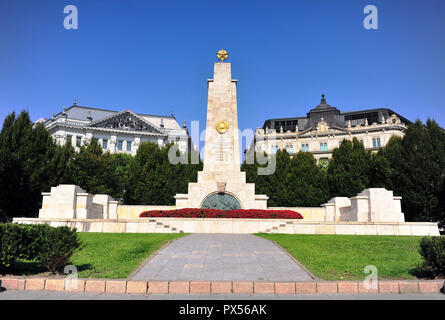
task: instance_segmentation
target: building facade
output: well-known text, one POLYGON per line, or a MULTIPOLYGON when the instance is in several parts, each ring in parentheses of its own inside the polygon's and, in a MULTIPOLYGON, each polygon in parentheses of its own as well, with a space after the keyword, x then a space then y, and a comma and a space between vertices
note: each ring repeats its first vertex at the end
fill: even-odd
POLYGON ((256 129, 252 144, 246 152, 250 153, 254 151, 272 154, 279 150, 285 150, 292 155, 300 151, 312 153, 318 163, 329 160, 334 149, 339 147, 343 140, 357 138, 364 146, 366 150, 376 151, 386 145, 392 136, 403 137, 408 126, 412 122, 388 108, 371 109, 358 111, 342 112, 328 104, 323 93, 320 104, 309 111, 305 117, 267 119, 262 128, 256 129))
POLYGON ((48 131, 58 144, 63 145, 70 143, 77 151, 81 145, 91 142, 94 138, 102 148, 104 152, 108 151, 111 153, 124 153, 135 155, 139 147, 142 142, 151 142, 156 143, 161 146, 165 146, 171 142, 178 143, 178 149, 182 152, 187 152, 191 147, 191 141, 185 121, 182 127, 178 124, 172 112, 171 116, 162 116, 141 114, 137 114, 128 109, 120 111, 115 111, 90 107, 78 106, 75 101, 71 107, 62 109, 64 111, 52 115, 51 119, 39 119, 38 122, 42 122, 48 131))

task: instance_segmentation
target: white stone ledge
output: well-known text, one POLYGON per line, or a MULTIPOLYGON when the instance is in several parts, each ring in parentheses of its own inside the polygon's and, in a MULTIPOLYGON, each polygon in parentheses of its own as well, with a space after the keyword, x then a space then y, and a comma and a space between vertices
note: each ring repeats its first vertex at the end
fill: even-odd
POLYGON ((13 222, 25 224, 39 224, 44 223, 53 226, 60 226, 65 225, 83 232, 104 232, 127 233, 176 233, 180 232, 189 233, 270 233, 295 234, 304 234, 379 235, 405 235, 414 236, 439 235, 438 223, 426 222, 384 222, 380 223, 374 222, 321 222, 305 221, 297 219, 254 219, 232 218, 168 218, 146 217, 148 218, 126 219, 54 219, 22 218, 15 218, 13 222))

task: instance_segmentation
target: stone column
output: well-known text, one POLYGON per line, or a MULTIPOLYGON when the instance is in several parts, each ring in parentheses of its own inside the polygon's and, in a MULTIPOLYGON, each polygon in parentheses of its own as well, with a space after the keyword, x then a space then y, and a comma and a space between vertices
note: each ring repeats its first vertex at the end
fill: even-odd
POLYGON ((91 143, 93 136, 93 134, 89 132, 87 133, 86 134, 84 140, 84 144, 88 144, 91 143))
POLYGON ((134 156, 137 152, 137 151, 139 148, 141 141, 140 137, 136 137, 134 140, 132 148, 132 152, 134 156))
POLYGON ((114 153, 116 152, 117 136, 112 135, 110 138, 109 143, 109 147, 110 153, 114 153))

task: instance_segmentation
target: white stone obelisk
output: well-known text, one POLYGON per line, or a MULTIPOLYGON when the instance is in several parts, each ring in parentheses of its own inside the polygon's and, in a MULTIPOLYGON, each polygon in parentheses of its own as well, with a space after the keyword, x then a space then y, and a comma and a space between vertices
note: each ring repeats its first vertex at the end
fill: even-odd
POLYGON ((219 62, 214 64, 214 78, 208 80, 208 100, 203 171, 198 172, 198 183, 189 183, 188 194, 179 194, 175 196, 177 208, 199 208, 207 197, 219 193, 226 193, 236 199, 244 209, 266 209, 268 196, 262 195, 255 195, 255 187, 253 183, 246 183, 246 174, 240 170, 240 161, 239 138, 236 91, 238 82, 231 78, 231 64, 226 62, 219 62))
POLYGON ((204 159, 203 178, 215 179, 219 175, 225 176, 226 180, 241 179, 240 172, 240 158, 238 128, 237 106, 236 89, 237 81, 231 79, 231 63, 220 62, 214 64, 214 79, 208 79, 208 101, 204 159), (217 124, 223 124, 229 127, 218 131, 217 124))

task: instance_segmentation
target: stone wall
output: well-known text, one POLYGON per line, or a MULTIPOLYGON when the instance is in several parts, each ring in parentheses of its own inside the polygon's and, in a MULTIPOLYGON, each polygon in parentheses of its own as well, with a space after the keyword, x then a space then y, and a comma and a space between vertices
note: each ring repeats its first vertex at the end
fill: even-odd
POLYGON ((87 193, 79 187, 74 185, 61 185, 51 188, 51 192, 43 194, 43 202, 38 219, 16 218, 13 222, 24 223, 45 223, 55 226, 66 225, 84 232, 136 232, 147 233, 156 232, 219 233, 277 233, 300 234, 341 234, 364 235, 439 235, 438 223, 406 223, 400 206, 401 197, 394 196, 393 192, 380 188, 367 189, 353 198, 337 197, 319 207, 271 207, 272 210, 292 210, 301 213, 305 219, 300 220, 272 219, 226 219, 154 218, 139 218, 140 212, 152 210, 174 210, 177 206, 143 205, 122 205, 108 195, 93 195, 87 193))
POLYGON ((118 219, 130 219, 139 218, 139 216, 142 212, 146 211, 155 210, 172 210, 176 209, 176 206, 172 206, 150 205, 119 205, 118 210, 118 219))
MULTIPOLYGON (((203 199, 194 199, 195 203, 179 206, 143 205, 123 205, 107 195, 95 195, 89 194, 76 185, 60 185, 52 188, 50 193, 43 193, 42 208, 39 213, 39 218, 48 219, 54 218, 79 219, 119 219, 138 218, 141 212, 152 210, 171 210, 188 207, 199 208, 203 199)), ((319 207, 271 207, 267 209, 278 210, 292 210, 301 213, 306 221, 341 222, 404 222, 404 216, 401 210, 401 197, 394 196, 392 191, 381 188, 373 188, 365 190, 354 197, 349 198, 343 197, 336 197, 319 207)), ((250 196, 255 196, 253 187, 250 196)), ((190 183, 189 189, 193 188, 194 184, 190 183)), ((264 199, 264 209, 266 209, 266 199, 264 199)), ((255 208, 255 206, 247 206, 243 208, 255 208)))
POLYGON ((299 213, 303 216, 305 222, 306 221, 325 221, 325 208, 323 207, 268 207, 268 209, 273 210, 290 210, 295 211, 299 213))
POLYGON ((439 236, 439 231, 436 223, 423 222, 419 223, 407 222, 403 223, 341 222, 320 222, 291 219, 237 219, 215 218, 146 218, 113 220, 95 219, 47 219, 25 218, 15 218, 13 222, 25 224, 34 224, 45 223, 55 227, 60 226, 68 226, 82 232, 103 232, 126 233, 236 233, 243 234, 266 233, 297 234, 322 234, 333 235, 337 234, 348 235, 380 235, 439 236))

